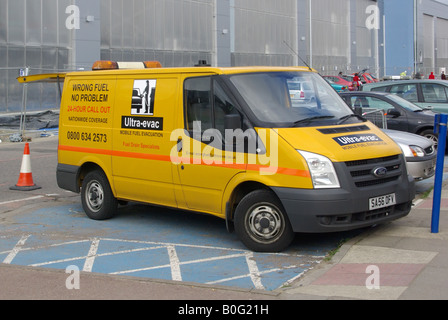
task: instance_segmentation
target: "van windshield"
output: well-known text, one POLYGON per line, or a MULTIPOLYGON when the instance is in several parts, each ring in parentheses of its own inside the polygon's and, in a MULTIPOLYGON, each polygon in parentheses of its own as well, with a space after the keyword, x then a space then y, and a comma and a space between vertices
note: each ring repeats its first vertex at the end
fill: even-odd
POLYGON ((232 75, 230 80, 247 104, 256 118, 260 121, 273 127, 297 127, 323 125, 334 125, 342 122, 351 123, 360 121, 329 84, 317 74, 313 72, 265 72, 263 73, 256 73, 232 75))

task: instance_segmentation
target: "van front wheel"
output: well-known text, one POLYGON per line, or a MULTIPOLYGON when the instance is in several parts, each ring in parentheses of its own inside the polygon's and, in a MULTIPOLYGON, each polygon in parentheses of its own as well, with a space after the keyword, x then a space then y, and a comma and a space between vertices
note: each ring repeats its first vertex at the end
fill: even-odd
POLYGON ((81 194, 81 198, 84 211, 88 217, 94 220, 105 220, 111 218, 116 212, 118 205, 118 203, 112 192, 107 178, 103 172, 99 171, 94 171, 87 174, 83 181, 81 194))
POLYGON ((245 196, 238 205, 236 209, 234 218, 235 230, 241 241, 251 250, 258 252, 278 252, 282 251, 288 247, 294 238, 294 234, 288 218, 285 213, 281 204, 272 192, 264 190, 257 190, 245 196))

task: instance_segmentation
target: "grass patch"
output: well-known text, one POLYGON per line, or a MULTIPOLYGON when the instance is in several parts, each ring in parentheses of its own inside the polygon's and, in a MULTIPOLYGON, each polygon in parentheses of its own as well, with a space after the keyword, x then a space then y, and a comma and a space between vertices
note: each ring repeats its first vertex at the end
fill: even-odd
POLYGON ((331 260, 333 257, 347 241, 348 241, 352 238, 347 238, 340 240, 336 248, 333 249, 329 251, 327 255, 324 259, 323 261, 327 262, 331 260))
POLYGON ((424 199, 428 198, 431 193, 432 192, 434 188, 433 187, 431 188, 422 194, 422 198, 424 199))

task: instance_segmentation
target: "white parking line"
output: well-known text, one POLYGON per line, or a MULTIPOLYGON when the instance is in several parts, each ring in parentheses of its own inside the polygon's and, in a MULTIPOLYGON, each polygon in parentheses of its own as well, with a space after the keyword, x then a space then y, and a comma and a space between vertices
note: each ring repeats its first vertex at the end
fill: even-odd
POLYGON ((93 266, 98 249, 100 241, 99 239, 93 239, 89 252, 84 265, 83 270, 85 272, 92 272, 93 266))
POLYGON ((413 203, 414 207, 416 207, 420 205, 424 200, 423 199, 419 199, 413 203))
POLYGON ((3 262, 5 264, 11 264, 11 263, 19 252, 20 252, 23 247, 30 236, 31 235, 24 235, 18 242, 14 248, 13 248, 9 254, 5 259, 3 262))
MULTIPOLYGON (((0 254, 7 254, 4 264, 11 264, 17 254, 24 252, 30 252, 76 244, 84 244, 89 245, 87 255, 73 257, 42 262, 28 265, 32 267, 41 267, 59 263, 63 263, 80 260, 84 260, 83 272, 93 272, 93 267, 98 263, 97 258, 109 256, 117 256, 124 254, 143 252, 164 249, 168 256, 169 262, 166 264, 142 266, 144 267, 136 269, 118 270, 114 272, 108 272, 108 274, 115 275, 131 275, 138 272, 167 269, 171 272, 171 280, 180 282, 184 280, 182 274, 182 268, 185 266, 197 266, 197 271, 187 276, 196 278, 201 271, 201 264, 232 259, 239 259, 239 263, 243 262, 242 268, 238 274, 204 283, 209 284, 220 284, 247 278, 253 285, 255 289, 262 290, 267 289, 263 283, 263 276, 269 274, 282 273, 290 269, 305 268, 309 267, 309 263, 319 263, 322 257, 311 256, 312 262, 301 263, 266 269, 264 265, 264 270, 260 269, 257 261, 258 257, 251 251, 210 246, 202 246, 187 244, 178 244, 146 241, 102 238, 96 238, 52 244, 33 246, 35 247, 24 247, 31 235, 24 235, 16 244, 13 249, 4 252, 0 254), (179 248, 194 248, 209 249, 214 251, 217 249, 228 251, 227 254, 210 256, 202 258, 184 261, 179 260, 178 252, 179 248), (101 253, 99 251, 100 244, 110 241, 115 242, 139 244, 143 244, 145 246, 131 249, 112 251, 101 253), (244 271, 244 265, 247 267, 244 271)), ((285 256, 294 257, 299 259, 303 255, 279 253, 281 254, 268 254, 269 257, 275 256, 280 257, 285 256)), ((96 267, 101 271, 102 263, 96 267)), ((286 283, 293 281, 290 278, 286 283)), ((190 272, 188 267, 185 271, 190 272)), ((0 236, 0 239, 9 237, 4 237, 0 236)), ((84 248, 82 255, 86 252, 84 248)))
POLYGON ((8 201, 4 202, 0 202, 0 205, 4 205, 9 204, 21 202, 30 201, 44 198, 45 196, 41 195, 43 196, 38 196, 22 199, 8 201))
POLYGON ((177 281, 181 282, 182 280, 179 257, 178 259, 176 250, 174 246, 168 246, 167 249, 171 267, 172 279, 173 281, 177 281))
POLYGON ((250 275, 250 277, 256 289, 260 290, 264 290, 265 289, 263 285, 262 284, 260 276, 260 272, 258 268, 257 263, 255 262, 253 253, 247 253, 246 256, 246 262, 248 266, 250 275))

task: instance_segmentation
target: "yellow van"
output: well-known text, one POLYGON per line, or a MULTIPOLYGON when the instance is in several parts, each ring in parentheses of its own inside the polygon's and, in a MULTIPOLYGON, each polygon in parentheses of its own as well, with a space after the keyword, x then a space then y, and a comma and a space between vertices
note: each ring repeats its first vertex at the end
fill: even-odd
MULTIPOLYGON (((100 220, 110 218, 117 212, 118 204, 133 201, 210 214, 226 220, 229 231, 234 230, 248 248, 255 251, 281 251, 288 247, 296 233, 319 233, 352 230, 397 219, 409 214, 415 194, 413 178, 407 173, 405 160, 399 147, 373 124, 354 114, 333 89, 314 70, 302 67, 182 68, 161 68, 157 63, 127 64, 99 60, 94 66, 93 71, 68 73, 59 77, 64 80, 60 112, 59 145, 57 178, 60 188, 80 193, 83 207, 89 218, 100 220)), ((29 77, 20 81, 29 83, 33 77, 29 77)))

